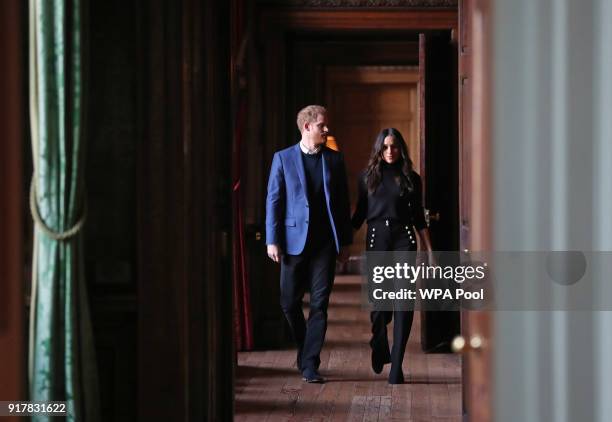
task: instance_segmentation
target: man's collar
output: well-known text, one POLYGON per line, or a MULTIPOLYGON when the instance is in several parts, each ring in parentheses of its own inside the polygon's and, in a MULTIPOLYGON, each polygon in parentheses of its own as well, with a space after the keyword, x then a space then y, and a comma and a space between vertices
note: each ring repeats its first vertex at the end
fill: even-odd
POLYGON ((316 154, 321 151, 323 144, 319 145, 313 149, 309 150, 300 139, 299 144, 300 148, 303 153, 310 155, 316 154))

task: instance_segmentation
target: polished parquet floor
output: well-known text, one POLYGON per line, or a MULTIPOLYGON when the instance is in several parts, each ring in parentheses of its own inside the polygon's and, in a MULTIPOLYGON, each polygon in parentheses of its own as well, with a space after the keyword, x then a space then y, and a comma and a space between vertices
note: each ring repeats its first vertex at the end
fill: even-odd
MULTIPOLYGON (((236 386, 235 421, 416 421, 456 422, 461 421, 461 365, 459 356, 448 354, 424 354, 420 348, 420 325, 418 313, 416 313, 403 367, 406 383, 402 385, 387 385, 388 364, 380 375, 373 373, 370 366, 370 351, 368 343, 370 332, 368 312, 362 309, 360 302, 360 276, 337 276, 330 303, 328 328, 325 345, 321 357, 320 373, 328 380, 325 384, 308 384, 303 382, 295 367, 295 350, 284 350, 239 352, 236 386)), ((389 327, 390 339, 393 330, 389 327)))

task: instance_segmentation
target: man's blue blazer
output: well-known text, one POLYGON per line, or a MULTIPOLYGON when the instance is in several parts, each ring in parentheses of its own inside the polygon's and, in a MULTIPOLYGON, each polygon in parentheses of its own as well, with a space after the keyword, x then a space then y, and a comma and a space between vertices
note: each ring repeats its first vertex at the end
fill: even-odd
MULTIPOLYGON (((305 173, 301 149, 299 143, 286 149, 276 152, 273 158, 268 184, 266 207, 266 244, 276 244, 280 246, 283 252, 292 255, 299 255, 304 249, 307 237, 309 225, 309 208, 305 173)), ((335 242, 337 253, 341 247, 352 243, 352 229, 350 221, 350 206, 348 194, 347 178, 343 155, 326 147, 322 147, 322 158, 323 183, 327 209, 335 242)), ((316 226, 310 229, 317 230, 316 226)))

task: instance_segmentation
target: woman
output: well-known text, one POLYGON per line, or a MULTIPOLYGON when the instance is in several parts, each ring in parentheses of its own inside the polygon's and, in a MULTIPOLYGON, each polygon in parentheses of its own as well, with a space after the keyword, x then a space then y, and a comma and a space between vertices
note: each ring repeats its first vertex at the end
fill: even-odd
MULTIPOLYGON (((422 246, 431 256, 432 249, 429 233, 425 222, 422 204, 422 186, 420 177, 413 170, 406 144, 400 132, 392 127, 380 131, 374 144, 366 170, 361 174, 358 183, 358 203, 352 219, 353 228, 357 230, 367 219, 366 251, 417 251, 415 228, 422 246)), ((404 380, 402 362, 413 319, 413 311, 371 311, 372 337, 370 344, 372 351, 372 367, 375 373, 381 372, 385 363, 392 362, 388 380, 390 384, 402 384, 404 380), (387 324, 394 318, 394 344, 390 354, 387 336, 387 324)))

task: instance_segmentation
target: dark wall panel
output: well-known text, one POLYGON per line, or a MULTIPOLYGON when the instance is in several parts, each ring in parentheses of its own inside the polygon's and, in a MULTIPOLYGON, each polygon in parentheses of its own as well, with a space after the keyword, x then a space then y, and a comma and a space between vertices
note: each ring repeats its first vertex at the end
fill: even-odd
POLYGON ((100 384, 101 420, 136 421, 137 397, 137 312, 138 308, 136 260, 137 232, 136 218, 137 214, 138 106, 137 80, 139 67, 137 52, 138 39, 136 5, 134 1, 109 0, 89 2, 87 36, 87 89, 86 140, 87 145, 86 168, 86 181, 88 208, 88 219, 85 229, 85 247, 86 273, 92 307, 92 315, 100 384))

